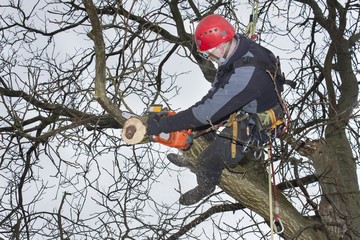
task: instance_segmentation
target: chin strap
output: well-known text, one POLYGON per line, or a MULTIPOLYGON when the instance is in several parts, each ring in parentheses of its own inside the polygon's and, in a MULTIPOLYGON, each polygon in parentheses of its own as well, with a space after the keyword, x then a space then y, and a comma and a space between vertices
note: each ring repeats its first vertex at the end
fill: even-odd
POLYGON ((232 44, 232 40, 230 40, 227 44, 227 46, 225 52, 223 56, 223 57, 225 60, 228 56, 229 51, 232 44))

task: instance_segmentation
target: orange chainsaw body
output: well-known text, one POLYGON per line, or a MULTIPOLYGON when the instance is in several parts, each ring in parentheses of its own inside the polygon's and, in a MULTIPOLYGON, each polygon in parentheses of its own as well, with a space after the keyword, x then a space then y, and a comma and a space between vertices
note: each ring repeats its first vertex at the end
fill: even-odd
MULTIPOLYGON (((160 133, 160 134, 153 137, 153 140, 159 143, 167 146, 176 148, 181 149, 188 149, 191 145, 191 141, 189 141, 189 138, 191 138, 192 131, 190 128, 189 130, 185 130, 168 133, 160 133)), ((165 116, 169 116, 177 114, 173 111, 168 111, 170 112, 166 112, 165 116)))

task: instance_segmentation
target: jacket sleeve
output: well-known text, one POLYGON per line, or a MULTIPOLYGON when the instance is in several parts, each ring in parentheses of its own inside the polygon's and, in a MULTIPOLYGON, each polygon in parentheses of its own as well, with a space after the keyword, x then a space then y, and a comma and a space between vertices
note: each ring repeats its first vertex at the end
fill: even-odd
POLYGON ((255 67, 249 66, 245 67, 237 68, 227 81, 220 84, 216 80, 211 90, 198 102, 191 107, 172 116, 164 117, 159 120, 159 126, 158 131, 167 133, 182 130, 198 128, 208 126, 210 123, 215 124, 222 120, 226 119, 230 114, 238 110, 259 96, 259 94, 256 86, 251 85, 253 78, 255 67))
POLYGON ((159 133, 156 134, 158 134, 162 132, 166 133, 183 130, 191 129, 195 129, 203 126, 208 125, 208 123, 199 121, 199 119, 194 115, 193 110, 193 109, 197 107, 195 106, 202 105, 205 100, 209 98, 210 98, 211 92, 210 90, 202 99, 202 100, 198 102, 191 107, 185 110, 181 111, 174 115, 166 117, 164 117, 159 120, 159 133))

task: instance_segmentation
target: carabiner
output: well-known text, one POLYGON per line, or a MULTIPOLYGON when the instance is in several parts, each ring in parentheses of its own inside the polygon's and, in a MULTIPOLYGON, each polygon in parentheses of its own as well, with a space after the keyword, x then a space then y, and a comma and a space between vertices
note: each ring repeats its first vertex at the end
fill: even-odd
POLYGON ((280 218, 277 218, 279 219, 273 221, 273 223, 275 227, 275 232, 276 234, 280 234, 284 232, 284 226, 280 218))
POLYGON ((245 142, 244 142, 243 146, 242 153, 247 153, 252 145, 252 139, 250 138, 245 142))
POLYGON ((263 154, 263 153, 262 149, 259 149, 253 152, 255 153, 252 155, 254 155, 254 159, 257 160, 259 160, 263 154))
POLYGON ((257 160, 258 160, 262 157, 263 153, 263 149, 264 148, 260 147, 260 142, 258 139, 255 146, 255 150, 253 155, 256 161, 257 160))

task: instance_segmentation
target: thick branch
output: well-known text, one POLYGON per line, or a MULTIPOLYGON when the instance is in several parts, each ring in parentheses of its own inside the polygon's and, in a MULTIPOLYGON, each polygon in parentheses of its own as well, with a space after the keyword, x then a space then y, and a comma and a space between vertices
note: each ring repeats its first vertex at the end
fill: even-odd
POLYGON ((116 121, 121 125, 125 124, 124 123, 124 119, 121 115, 121 111, 114 105, 106 95, 106 61, 105 46, 102 29, 99 17, 97 15, 97 11, 92 1, 90 0, 83 0, 86 9, 92 26, 92 30, 89 34, 89 37, 94 41, 95 49, 96 63, 95 86, 95 97, 100 104, 109 114, 113 116, 116 121))
POLYGON ((173 240, 177 239, 185 234, 192 228, 203 222, 208 218, 213 215, 217 213, 221 213, 229 211, 234 211, 245 208, 241 204, 237 203, 233 203, 235 204, 227 204, 214 206, 207 210, 207 211, 203 213, 188 224, 182 227, 179 231, 167 238, 167 240, 173 240))

